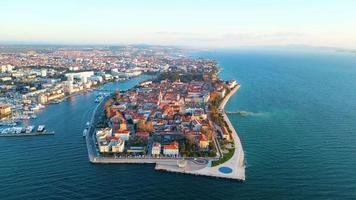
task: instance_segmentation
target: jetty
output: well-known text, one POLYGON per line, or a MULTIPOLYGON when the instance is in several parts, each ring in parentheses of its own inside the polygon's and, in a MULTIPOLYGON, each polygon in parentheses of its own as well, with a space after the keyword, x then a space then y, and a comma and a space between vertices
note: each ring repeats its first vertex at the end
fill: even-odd
POLYGON ((181 157, 173 158, 163 157, 159 158, 153 157, 127 157, 105 156, 101 155, 96 148, 95 129, 96 122, 102 114, 102 110, 104 103, 108 97, 103 98, 94 109, 90 122, 87 133, 85 137, 88 153, 89 161, 94 164, 120 164, 127 163, 136 164, 140 163, 147 164, 155 164, 155 170, 161 171, 172 172, 211 177, 231 179, 241 181, 245 181, 245 170, 244 153, 240 139, 235 129, 224 111, 224 107, 232 95, 233 96, 240 87, 239 83, 225 97, 220 104, 219 109, 232 133, 231 134, 235 148, 233 156, 225 162, 216 166, 212 166, 213 159, 197 158, 185 158, 181 157))

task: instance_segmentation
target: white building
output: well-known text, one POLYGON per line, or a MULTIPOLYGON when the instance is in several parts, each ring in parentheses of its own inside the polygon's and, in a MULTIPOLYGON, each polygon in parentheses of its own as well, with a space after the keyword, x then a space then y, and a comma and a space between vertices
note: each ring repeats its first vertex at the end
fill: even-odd
POLYGON ((102 141, 98 142, 98 144, 100 153, 109 153, 110 151, 110 147, 108 142, 106 141, 102 141))
POLYGON ((152 147, 152 149, 151 153, 153 156, 158 155, 160 155, 161 151, 161 144, 157 142, 155 142, 152 147))
POLYGON ((94 71, 84 71, 84 72, 68 73, 64 75, 69 79, 67 80, 71 80, 71 81, 75 78, 80 79, 82 83, 86 83, 89 77, 94 76, 94 71))
POLYGON ((120 137, 122 140, 127 141, 129 140, 130 135, 130 131, 128 130, 119 130, 114 133, 115 137, 120 137))
POLYGON ((0 68, 0 72, 3 73, 8 72, 12 72, 13 68, 13 66, 11 65, 1 65, 0 68))
POLYGON ((98 142, 101 141, 106 141, 106 138, 112 136, 112 129, 110 128, 103 128, 105 129, 101 129, 97 130, 96 134, 96 138, 98 142))
POLYGON ((166 156, 177 157, 179 154, 179 147, 178 142, 174 141, 176 142, 170 143, 172 144, 164 145, 163 148, 163 154, 166 156))
POLYGON ((121 139, 113 139, 110 141, 111 151, 114 153, 120 153, 124 151, 124 149, 125 141, 120 138, 121 139))

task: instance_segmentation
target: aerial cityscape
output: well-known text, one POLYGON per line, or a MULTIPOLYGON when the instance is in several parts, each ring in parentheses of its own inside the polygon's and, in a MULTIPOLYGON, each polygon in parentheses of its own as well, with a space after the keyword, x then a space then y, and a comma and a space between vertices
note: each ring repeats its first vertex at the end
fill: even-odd
POLYGON ((240 86, 235 80, 223 81, 218 78, 219 69, 215 60, 185 57, 183 50, 174 48, 150 47, 146 48, 132 47, 102 48, 62 48, 14 47, 2 47, 0 61, 7 64, 1 66, 1 97, 3 102, 0 106, 1 112, 1 125, 5 127, 1 129, 0 136, 36 136, 54 134, 53 130, 48 132, 45 125, 38 125, 37 130, 33 125, 19 126, 22 120, 28 120, 36 117, 36 113, 50 104, 58 104, 71 96, 85 92, 100 91, 95 100, 99 105, 95 110, 92 121, 87 121, 87 127, 83 131, 83 135, 86 139, 90 161, 94 163, 157 163, 156 168, 160 170, 189 173, 209 176, 224 177, 240 180, 245 180, 244 167, 244 155, 242 147, 234 128, 224 116, 223 107, 227 100, 240 86), (125 91, 118 90, 113 92, 97 89, 103 84, 114 81, 122 81, 138 76, 144 73, 154 75, 152 79, 142 81, 136 86, 125 91))
POLYGON ((222 199, 356 199, 355 159, 356 147, 356 26, 355 2, 347 0, 334 1, 276 0, 263 2, 255 0, 187 1, 140 0, 126 1, 105 0, 49 1, 2 0, 0 4, 0 31, 0 187, 0 200, 35 199, 129 199, 222 199))

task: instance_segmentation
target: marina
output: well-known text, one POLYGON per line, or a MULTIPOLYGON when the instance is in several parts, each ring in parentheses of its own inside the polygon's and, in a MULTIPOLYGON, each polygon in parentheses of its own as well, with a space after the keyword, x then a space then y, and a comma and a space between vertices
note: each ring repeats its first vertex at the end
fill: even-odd
POLYGON ((50 135, 54 135, 54 131, 48 131, 45 129, 45 125, 39 125, 36 130, 34 126, 30 126, 18 127, 19 126, 2 128, 0 130, 0 137, 4 137, 23 136, 31 136, 50 135))

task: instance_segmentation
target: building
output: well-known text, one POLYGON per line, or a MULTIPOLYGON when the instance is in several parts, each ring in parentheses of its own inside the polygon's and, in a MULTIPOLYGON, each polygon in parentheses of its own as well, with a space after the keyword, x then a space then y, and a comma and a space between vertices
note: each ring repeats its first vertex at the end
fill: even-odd
POLYGON ((209 145, 209 141, 207 137, 203 134, 202 134, 199 141, 199 147, 202 149, 206 149, 209 145))
POLYGON ((143 138, 142 139, 147 141, 149 137, 149 133, 147 132, 139 131, 141 132, 136 132, 136 136, 139 138, 143 138))
POLYGON ((161 144, 157 142, 155 142, 152 147, 152 152, 151 152, 153 156, 158 155, 160 155, 161 151, 161 144))
POLYGON ((117 126, 114 122, 113 124, 114 130, 113 128, 113 133, 115 136, 116 137, 120 137, 122 140, 127 141, 129 140, 130 132, 131 131, 127 130, 127 127, 125 119, 121 117, 119 120, 120 120, 120 124, 118 129, 117 126))
POLYGON ((65 75, 69 81, 73 81, 75 79, 73 78, 80 79, 81 83, 86 83, 88 79, 89 78, 93 76, 94 76, 94 71, 83 71, 85 72, 69 73, 65 74, 65 75))
POLYGON ((163 154, 166 156, 177 157, 179 154, 179 146, 178 142, 174 141, 176 142, 172 142, 171 144, 164 145, 163 148, 163 154))
POLYGON ((120 138, 115 138, 110 141, 111 151, 113 153, 120 153, 124 151, 125 141, 120 138))
POLYGON ((13 66, 11 65, 1 65, 0 68, 0 72, 3 73, 8 72, 12 72, 13 68, 13 66))
POLYGON ((108 141, 100 141, 99 143, 98 141, 99 151, 101 153, 108 153, 110 152, 110 148, 109 143, 108 141))
POLYGON ((114 134, 115 137, 120 137, 122 140, 127 141, 129 140, 130 135, 130 131, 128 130, 122 130, 124 131, 117 130, 114 134))
MULTIPOLYGON (((106 141, 106 138, 111 137, 112 129, 110 128, 102 128, 104 129, 100 129, 96 131, 96 138, 98 142, 102 141, 106 141)), ((100 147, 100 142, 99 145, 100 147)))
POLYGON ((224 126, 223 129, 223 139, 225 139, 229 141, 231 140, 230 134, 227 128, 224 126))
POLYGON ((47 95, 43 94, 42 94, 38 96, 38 102, 41 104, 47 104, 48 100, 47 95))
POLYGON ((0 104, 0 117, 5 117, 11 114, 12 113, 11 106, 6 104, 0 104))

